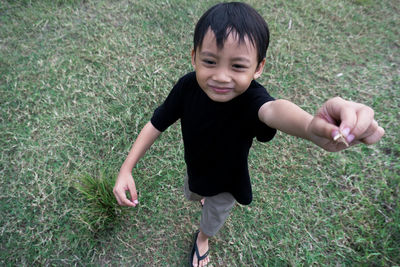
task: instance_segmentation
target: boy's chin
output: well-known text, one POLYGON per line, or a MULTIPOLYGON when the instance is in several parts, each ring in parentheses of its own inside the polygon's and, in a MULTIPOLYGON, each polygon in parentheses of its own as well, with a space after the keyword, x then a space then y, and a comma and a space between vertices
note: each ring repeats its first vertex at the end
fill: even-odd
POLYGON ((221 103, 228 102, 240 95, 234 92, 222 93, 217 93, 211 90, 203 90, 210 99, 215 102, 219 102, 221 103))
POLYGON ((207 95, 212 101, 216 102, 225 103, 223 102, 228 102, 235 98, 237 96, 233 95, 229 95, 217 94, 207 94, 207 95))

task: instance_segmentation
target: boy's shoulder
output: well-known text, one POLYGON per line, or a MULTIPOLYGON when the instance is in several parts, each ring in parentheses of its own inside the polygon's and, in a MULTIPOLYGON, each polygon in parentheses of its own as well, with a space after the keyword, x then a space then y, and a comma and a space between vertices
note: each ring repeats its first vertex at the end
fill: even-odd
POLYGON ((251 82, 248 89, 250 89, 256 91, 266 91, 266 88, 261 84, 255 80, 251 80, 253 81, 251 82))
POLYGON ((182 83, 188 84, 189 83, 197 83, 196 76, 196 75, 195 71, 191 71, 193 72, 190 72, 186 74, 179 78, 178 82, 177 83, 177 84, 182 83))
POLYGON ((269 98, 271 97, 268 92, 266 88, 261 84, 255 80, 254 80, 250 83, 249 87, 244 94, 246 95, 247 93, 248 97, 254 98, 252 97, 265 97, 269 98))
POLYGON ((183 97, 191 94, 196 91, 199 86, 196 78, 196 74, 194 71, 186 74, 180 77, 176 82, 173 87, 171 91, 172 94, 183 97))

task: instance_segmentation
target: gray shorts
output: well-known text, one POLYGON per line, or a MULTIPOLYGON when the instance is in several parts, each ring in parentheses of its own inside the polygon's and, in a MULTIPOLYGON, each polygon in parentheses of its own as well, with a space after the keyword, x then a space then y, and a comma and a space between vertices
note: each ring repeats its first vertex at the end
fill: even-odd
POLYGON ((184 192, 185 196, 188 200, 195 201, 199 201, 203 198, 205 198, 204 206, 203 206, 200 224, 200 228, 202 232, 208 236, 215 236, 225 222, 228 216, 236 201, 232 194, 227 192, 221 193, 217 195, 209 197, 204 197, 190 191, 188 183, 188 176, 186 173, 185 179, 184 192))

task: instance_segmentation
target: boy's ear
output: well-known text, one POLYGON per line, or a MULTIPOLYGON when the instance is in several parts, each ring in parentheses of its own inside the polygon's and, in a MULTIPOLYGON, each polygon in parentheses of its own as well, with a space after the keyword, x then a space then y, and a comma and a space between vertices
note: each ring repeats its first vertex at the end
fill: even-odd
POLYGON ((258 65, 255 71, 253 78, 256 79, 260 77, 263 71, 265 65, 266 59, 264 58, 258 65))
POLYGON ((195 60, 196 54, 194 49, 192 49, 191 56, 191 63, 195 71, 195 60))

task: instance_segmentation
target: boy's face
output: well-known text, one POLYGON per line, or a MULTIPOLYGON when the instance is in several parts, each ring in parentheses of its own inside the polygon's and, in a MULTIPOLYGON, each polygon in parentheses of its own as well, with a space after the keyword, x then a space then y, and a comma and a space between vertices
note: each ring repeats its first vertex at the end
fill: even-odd
POLYGON ((259 65, 257 59, 257 50, 246 36, 245 41, 240 43, 236 35, 231 33, 226 40, 222 49, 218 48, 216 43, 215 34, 209 29, 204 37, 202 45, 196 51, 192 50, 192 64, 196 72, 196 76, 198 83, 202 89, 208 96, 212 100, 218 102, 227 102, 240 95, 247 90, 252 80, 257 78, 261 75, 265 62, 265 58, 259 65))

